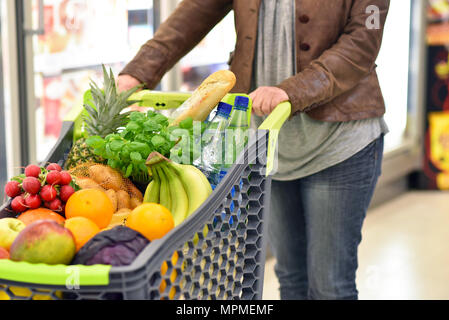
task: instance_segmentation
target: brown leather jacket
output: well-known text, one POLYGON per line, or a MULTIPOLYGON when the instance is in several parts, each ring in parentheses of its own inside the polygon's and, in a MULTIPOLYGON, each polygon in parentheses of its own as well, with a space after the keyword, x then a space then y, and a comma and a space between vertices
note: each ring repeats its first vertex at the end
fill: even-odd
MULTIPOLYGON (((294 112, 305 112, 315 119, 325 121, 347 121, 378 117, 385 113, 385 107, 375 68, 375 63, 381 44, 384 24, 387 16, 390 0, 296 0, 297 74, 277 85, 288 93, 294 112), (373 25, 371 6, 377 6, 380 20, 379 28, 367 28, 373 25)), ((258 14, 261 0, 183 0, 172 15, 159 27, 153 38, 144 45, 133 60, 124 69, 121 74, 128 74, 145 83, 148 88, 154 88, 166 72, 201 41, 214 26, 233 9, 234 10, 237 41, 230 69, 236 74, 237 83, 232 92, 247 93, 250 89, 258 26, 258 14)))

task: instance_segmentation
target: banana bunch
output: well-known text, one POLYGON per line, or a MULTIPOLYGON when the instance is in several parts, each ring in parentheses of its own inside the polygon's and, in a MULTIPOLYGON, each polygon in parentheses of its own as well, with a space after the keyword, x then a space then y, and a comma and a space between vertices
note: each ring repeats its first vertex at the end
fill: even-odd
POLYGON ((172 214, 176 226, 183 222, 183 221, 199 208, 212 192, 211 186, 205 175, 201 171, 195 167, 190 165, 183 165, 172 162, 155 151, 150 156, 147 161, 147 165, 150 174, 153 178, 146 190, 144 197, 144 202, 157 203, 162 205, 168 209, 172 214))

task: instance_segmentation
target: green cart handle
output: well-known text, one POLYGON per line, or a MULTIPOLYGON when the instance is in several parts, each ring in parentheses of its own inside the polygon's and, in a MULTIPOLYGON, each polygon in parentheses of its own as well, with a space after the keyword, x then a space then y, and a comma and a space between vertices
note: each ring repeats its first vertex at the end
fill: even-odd
POLYGON ((61 265, 32 264, 24 262, 16 262, 9 260, 0 260, 0 280, 4 280, 13 282, 44 285, 66 286, 69 289, 78 286, 105 286, 109 284, 109 272, 112 266, 104 265, 96 265, 92 266, 76 265, 71 266, 61 265))

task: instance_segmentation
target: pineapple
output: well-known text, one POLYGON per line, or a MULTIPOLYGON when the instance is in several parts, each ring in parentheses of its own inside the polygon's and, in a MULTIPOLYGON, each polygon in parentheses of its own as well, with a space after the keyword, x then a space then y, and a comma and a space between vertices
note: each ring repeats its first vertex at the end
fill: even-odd
MULTIPOLYGON (((130 96, 140 89, 140 85, 132 89, 120 93, 117 91, 115 79, 111 69, 109 73, 103 65, 104 83, 104 90, 101 90, 95 82, 91 81, 90 85, 92 97, 91 103, 85 103, 84 108, 87 113, 84 118, 84 122, 85 130, 89 136, 97 135, 103 137, 116 132, 118 128, 124 126, 127 120, 129 113, 120 113, 126 108, 137 102, 128 100, 130 96)), ((69 170, 79 165, 87 162, 104 163, 104 159, 94 154, 93 149, 86 144, 86 138, 81 138, 73 145, 67 158, 65 167, 69 170)))

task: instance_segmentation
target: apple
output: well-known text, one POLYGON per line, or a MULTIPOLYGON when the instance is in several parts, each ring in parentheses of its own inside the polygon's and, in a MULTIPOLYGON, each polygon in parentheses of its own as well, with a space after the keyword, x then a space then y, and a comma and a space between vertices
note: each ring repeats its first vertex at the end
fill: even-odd
POLYGON ((76 247, 74 237, 70 230, 66 229, 56 222, 52 220, 39 220, 27 226, 17 237, 11 246, 10 251, 10 259, 14 261, 25 261, 31 263, 43 263, 51 265, 62 264, 68 265, 72 260, 76 252, 76 247))
POLYGON ((10 255, 9 257, 9 252, 5 249, 2 247, 0 247, 0 260, 3 259, 9 259, 10 255))
POLYGON ((13 218, 5 218, 0 220, 0 246, 7 250, 9 250, 12 244, 21 231, 27 226, 21 221, 17 219, 13 218))

